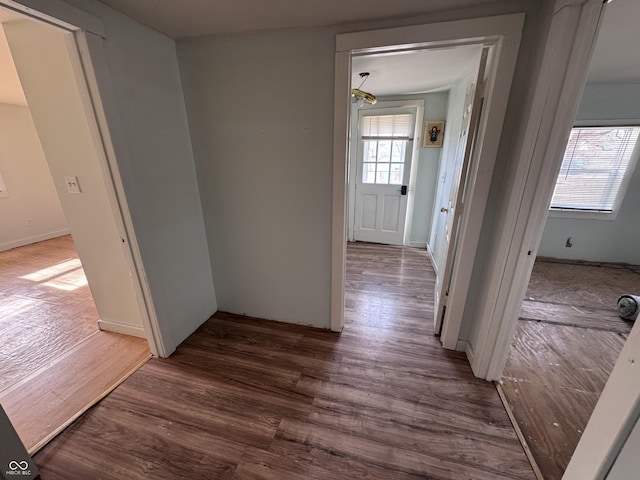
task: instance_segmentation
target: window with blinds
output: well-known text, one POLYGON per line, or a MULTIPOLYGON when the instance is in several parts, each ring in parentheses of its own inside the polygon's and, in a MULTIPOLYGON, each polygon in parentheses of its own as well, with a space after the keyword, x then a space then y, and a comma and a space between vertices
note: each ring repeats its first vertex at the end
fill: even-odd
POLYGON ((399 114, 395 115, 365 116, 361 119, 360 134, 363 141, 362 176, 362 183, 399 185, 403 183, 407 143, 411 138, 413 118, 412 114, 399 114))
POLYGON ((551 209, 562 209, 607 212, 612 212, 624 178, 628 170, 640 132, 640 127, 585 127, 572 130, 556 185, 551 204, 551 209))
POLYGON ((360 128, 362 139, 410 139, 412 123, 412 114, 399 114, 397 115, 366 116, 361 119, 361 126, 360 128))

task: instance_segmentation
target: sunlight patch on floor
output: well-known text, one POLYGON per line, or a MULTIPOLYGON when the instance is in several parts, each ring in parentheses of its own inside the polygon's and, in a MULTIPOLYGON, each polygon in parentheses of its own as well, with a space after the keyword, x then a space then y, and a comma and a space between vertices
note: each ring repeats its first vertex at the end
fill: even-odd
POLYGON ((72 291, 76 289, 87 285, 87 281, 79 259, 71 259, 57 264, 20 277, 20 278, 36 282, 42 282, 43 285, 67 291, 72 291))

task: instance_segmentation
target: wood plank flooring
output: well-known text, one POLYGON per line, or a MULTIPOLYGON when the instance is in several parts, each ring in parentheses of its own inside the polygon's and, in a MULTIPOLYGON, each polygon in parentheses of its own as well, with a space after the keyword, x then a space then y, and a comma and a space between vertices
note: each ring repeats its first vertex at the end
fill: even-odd
POLYGON ((19 381, 99 330, 96 322, 99 318, 76 251, 70 235, 68 235, 37 243, 0 252, 0 336, 2 343, 0 350, 0 391, 19 381))
POLYGON ((537 259, 501 383, 504 394, 545 480, 560 480, 606 382, 632 325, 617 317, 616 302, 620 294, 640 292, 640 276, 637 269, 619 265, 575 264, 537 259))
POLYGON ((433 479, 465 480, 528 479, 535 478, 493 384, 474 378, 463 354, 443 350, 432 332, 433 273, 424 250, 357 243, 348 247, 347 323, 342 334, 218 312, 182 344, 169 359, 152 359, 35 456, 44 479, 249 479, 433 479))
POLYGON ((0 402, 11 420, 23 443, 29 452, 34 452, 56 435, 96 402, 102 398, 150 358, 146 340, 134 337, 107 332, 98 332, 57 358, 36 372, 26 377, 0 393, 0 402))
POLYGON ((34 452, 110 391, 150 357, 146 340, 99 331, 97 325, 98 315, 71 237, 67 235, 0 253, 0 333, 2 340, 0 348, 0 401, 28 450, 34 452))

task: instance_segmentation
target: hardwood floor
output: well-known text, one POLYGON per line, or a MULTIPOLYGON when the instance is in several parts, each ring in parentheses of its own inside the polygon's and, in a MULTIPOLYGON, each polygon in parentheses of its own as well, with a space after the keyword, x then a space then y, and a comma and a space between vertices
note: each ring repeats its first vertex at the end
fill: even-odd
POLYGON ((572 455, 631 328, 631 324, 617 317, 616 300, 621 294, 640 292, 640 274, 637 268, 628 268, 618 265, 576 264, 537 260, 533 272, 501 383, 504 394, 544 478, 548 480, 560 479, 572 455))
POLYGON ((17 382, 99 330, 97 324, 98 315, 77 254, 71 236, 67 235, 49 240, 0 252, 0 334, 2 341, 0 352, 0 391, 17 382))
POLYGON ((146 340, 99 331, 97 325, 98 314, 70 235, 0 252, 0 332, 3 341, 0 350, 0 401, 29 452, 34 452, 115 387, 150 357, 146 340))
POLYGON ((169 359, 152 359, 35 456, 44 479, 193 479, 433 479, 530 479, 535 478, 493 385, 474 378, 463 354, 443 350, 432 333, 433 274, 424 250, 363 244, 348 246, 347 324, 341 334, 306 327, 217 313, 182 344, 169 359))
POLYGON ((106 395, 151 357, 145 339, 107 332, 98 332, 38 370, 0 393, 0 401, 27 450, 34 453, 94 404, 106 395))

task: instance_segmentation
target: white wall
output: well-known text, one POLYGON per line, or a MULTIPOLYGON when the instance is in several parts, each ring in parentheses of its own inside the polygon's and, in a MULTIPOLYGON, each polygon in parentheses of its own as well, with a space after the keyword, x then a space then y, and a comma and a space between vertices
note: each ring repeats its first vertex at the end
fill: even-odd
POLYGON ((310 31, 286 31, 212 38, 208 37, 179 41, 178 47, 209 240, 219 309, 226 311, 329 328, 332 116, 333 102, 333 34, 327 30, 310 31))
POLYGON ((27 106, 0 104, 0 173, 4 180, 9 196, 0 198, 0 251, 69 233, 68 228, 34 124, 27 106))
MULTIPOLYGON (((521 12, 527 12, 524 36, 510 103, 511 115, 521 115, 534 79, 549 18, 541 16, 540 1, 519 0, 485 5, 434 15, 332 28, 275 31, 185 39, 178 42, 178 53, 185 91, 218 299, 220 309, 328 328, 330 307, 330 255, 334 53, 335 33, 521 12)), ((509 144, 519 123, 506 121, 504 143, 509 144)), ((511 160, 504 148, 497 165, 498 171, 511 160)), ((495 195, 503 193, 498 184, 495 195)))
MULTIPOLYGON (((614 220, 596 219, 598 220, 563 217, 548 217, 540 245, 537 255, 560 258, 640 264, 640 208, 640 168, 636 168, 633 174, 618 214, 614 220), (570 248, 565 247, 567 237, 573 237, 574 246, 570 248)), ((640 124, 640 84, 588 85, 585 89, 576 120, 589 122, 596 126, 599 121, 621 121, 623 125, 626 121, 630 124, 640 124)), ((640 149, 636 149, 636 154, 640 154, 640 149)))
MULTIPOLYGON (((167 353, 171 352, 217 309, 205 230, 174 41, 95 0, 65 0, 66 2, 95 16, 102 21, 107 36, 104 45, 110 76, 109 81, 116 98, 115 110, 120 117, 110 125, 110 130, 125 142, 116 146, 116 155, 155 310, 167 353)), ((105 79, 98 78, 99 84, 105 84, 105 79)))

